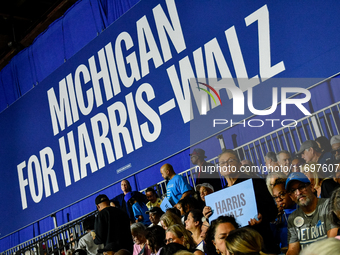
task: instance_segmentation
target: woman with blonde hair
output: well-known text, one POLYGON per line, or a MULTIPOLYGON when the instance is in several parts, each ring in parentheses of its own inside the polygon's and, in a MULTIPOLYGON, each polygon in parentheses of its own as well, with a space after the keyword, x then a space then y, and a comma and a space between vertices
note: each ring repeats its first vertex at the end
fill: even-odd
POLYGON ((192 255, 194 254, 188 251, 182 250, 177 252, 173 255, 192 255))
POLYGON ((239 228, 241 229, 237 229, 230 232, 225 241, 226 245, 226 254, 233 255, 242 255, 249 254, 256 255, 265 254, 261 252, 263 244, 263 239, 261 235, 256 231, 254 229, 248 228, 239 228))
POLYGON ((314 162, 310 162, 305 164, 301 166, 301 171, 305 174, 312 184, 312 186, 315 190, 317 193, 317 197, 320 198, 330 198, 334 190, 340 187, 339 183, 337 183, 335 179, 330 176, 326 176, 326 178, 320 178, 320 174, 324 176, 329 171, 328 175, 329 174, 337 171, 337 168, 335 167, 336 163, 340 163, 340 161, 334 161, 334 162, 326 167, 326 165, 322 165, 314 162))
POLYGON ((185 229, 185 227, 181 224, 177 224, 170 226, 166 231, 166 244, 173 243, 177 243, 182 245, 192 252, 196 255, 204 255, 203 251, 197 250, 195 249, 196 245, 189 231, 185 229))
POLYGON ((170 212, 165 212, 160 218, 160 222, 163 228, 163 229, 167 230, 170 226, 177 224, 179 224, 183 225, 181 221, 181 218, 175 214, 170 212))
POLYGON ((301 166, 300 171, 305 174, 310 181, 312 185, 312 186, 317 193, 317 197, 320 198, 321 196, 321 187, 323 179, 319 177, 319 176, 318 172, 322 170, 320 169, 321 165, 314 162, 308 162, 310 163, 306 163, 301 166))
POLYGON ((320 164, 313 162, 308 162, 310 163, 303 164, 301 167, 301 172, 305 174, 309 180, 316 193, 317 198, 329 198, 331 195, 333 190, 337 188, 338 186, 332 178, 321 178, 319 173, 323 173, 324 169, 321 169, 321 164, 320 164))

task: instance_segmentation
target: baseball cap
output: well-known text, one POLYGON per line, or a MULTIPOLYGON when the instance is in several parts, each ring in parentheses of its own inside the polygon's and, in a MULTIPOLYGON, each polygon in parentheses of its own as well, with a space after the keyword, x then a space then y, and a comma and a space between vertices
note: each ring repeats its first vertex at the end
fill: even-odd
POLYGON ((295 154, 300 154, 304 152, 306 149, 313 148, 317 150, 317 151, 321 151, 320 150, 317 143, 315 141, 311 140, 308 140, 304 142, 301 145, 300 150, 295 154))
POLYGON ((208 183, 201 183, 203 184, 196 185, 196 191, 198 188, 198 191, 201 187, 205 187, 211 189, 214 193, 214 189, 212 185, 208 183))
POLYGON ((146 214, 153 213, 159 214, 160 215, 164 214, 164 213, 160 207, 153 207, 148 211, 146 211, 146 214))
POLYGON ((197 148, 196 149, 195 148, 191 154, 189 154, 190 156, 195 155, 200 157, 207 158, 205 155, 205 151, 203 149, 197 148))
POLYGON ((97 205, 105 201, 109 201, 108 197, 104 194, 101 194, 97 196, 95 200, 95 204, 97 205))
POLYGON ((295 172, 291 173, 288 177, 286 181, 285 188, 288 192, 289 186, 289 184, 293 181, 299 181, 305 183, 310 183, 309 178, 308 180, 307 176, 300 172, 295 172))
POLYGON ((330 141, 331 146, 332 145, 338 143, 340 143, 340 135, 336 135, 332 137, 330 141))

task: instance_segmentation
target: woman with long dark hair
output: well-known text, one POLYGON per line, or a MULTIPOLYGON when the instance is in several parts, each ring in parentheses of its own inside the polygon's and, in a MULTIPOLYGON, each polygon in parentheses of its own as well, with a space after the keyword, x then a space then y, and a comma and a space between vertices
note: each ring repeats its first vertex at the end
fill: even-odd
POLYGON ((220 216, 215 220, 211 222, 211 226, 208 229, 205 240, 206 246, 206 253, 209 255, 213 255, 220 254, 225 255, 226 248, 225 244, 225 240, 228 235, 231 231, 239 228, 240 227, 238 223, 236 221, 234 217, 230 216, 220 216))
POLYGON ((159 255, 162 249, 165 245, 164 241, 165 239, 165 230, 160 226, 156 225, 146 229, 146 242, 148 246, 151 251, 151 255, 159 255))
POLYGON ((192 237, 195 243, 197 244, 196 249, 201 250, 203 253, 204 251, 204 247, 203 243, 204 243, 202 238, 201 237, 201 233, 202 219, 203 215, 201 210, 196 209, 189 211, 187 218, 185 222, 185 228, 191 232, 192 233, 192 237))

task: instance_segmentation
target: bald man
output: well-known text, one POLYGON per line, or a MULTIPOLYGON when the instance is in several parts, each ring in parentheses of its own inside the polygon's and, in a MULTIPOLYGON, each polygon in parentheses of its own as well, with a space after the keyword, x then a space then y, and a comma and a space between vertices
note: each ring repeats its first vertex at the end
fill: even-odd
POLYGON ((168 164, 164 164, 160 169, 163 178, 168 181, 167 188, 167 198, 169 201, 173 206, 178 203, 179 200, 184 198, 192 193, 192 188, 185 180, 182 176, 176 174, 173 169, 172 165, 168 164))

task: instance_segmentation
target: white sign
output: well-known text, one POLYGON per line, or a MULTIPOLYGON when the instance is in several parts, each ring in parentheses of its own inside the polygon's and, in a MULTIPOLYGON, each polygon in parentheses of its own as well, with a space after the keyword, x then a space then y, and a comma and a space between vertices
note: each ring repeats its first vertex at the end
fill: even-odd
POLYGON ((173 207, 167 198, 168 197, 164 197, 164 198, 160 206, 160 207, 164 213, 165 211, 166 213, 166 210, 173 207))
POLYGON ((258 214, 253 184, 252 180, 250 179, 243 182, 210 194, 205 197, 206 205, 211 207, 213 212, 209 219, 211 221, 223 215, 230 215, 234 216, 236 220, 242 227, 249 225, 248 221, 253 218, 256 218, 258 214))

